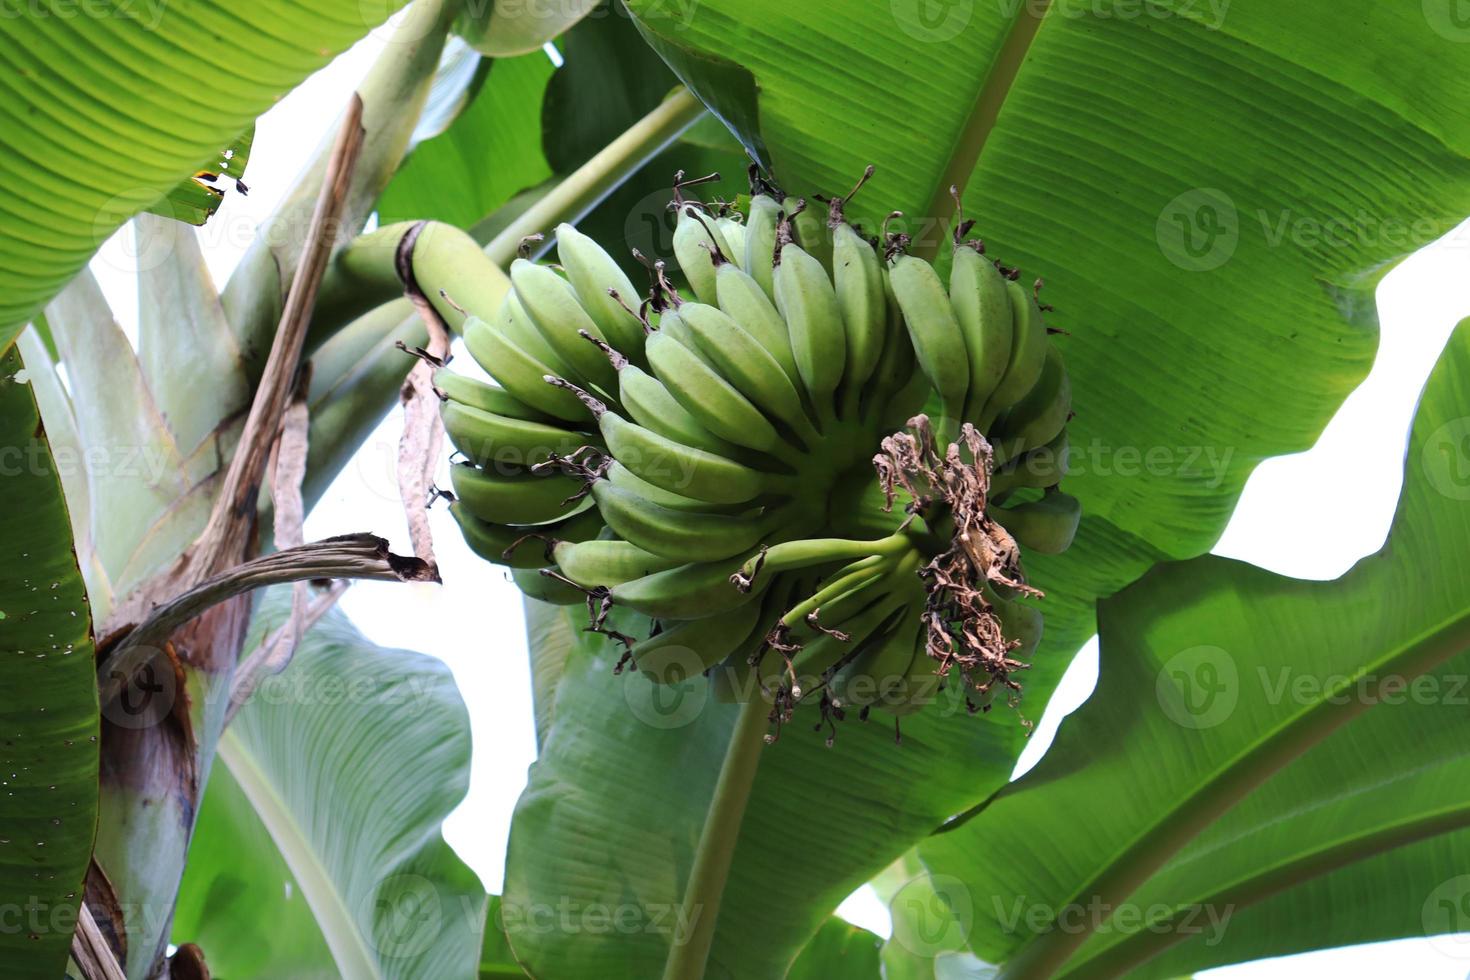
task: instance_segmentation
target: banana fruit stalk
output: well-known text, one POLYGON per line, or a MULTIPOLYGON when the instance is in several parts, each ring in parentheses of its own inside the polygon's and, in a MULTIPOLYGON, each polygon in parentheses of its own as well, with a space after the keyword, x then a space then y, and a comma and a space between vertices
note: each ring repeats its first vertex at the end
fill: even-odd
POLYGON ((1044 637, 1039 591, 1025 579, 1023 557, 1065 551, 1080 527, 1081 503, 1058 488, 1066 473, 1072 394, 1064 360, 1045 323, 1046 306, 959 224, 947 275, 908 251, 904 235, 871 236, 847 219, 846 206, 871 175, 871 168, 846 197, 788 196, 754 172, 746 213, 689 193, 710 178, 675 179, 674 269, 655 262, 641 295, 616 259, 574 227, 555 228, 557 266, 517 260, 510 270, 513 290, 499 309, 467 311, 464 344, 494 385, 442 369, 435 377, 448 436, 462 461, 452 467, 452 512, 474 552, 504 566, 527 594, 545 601, 588 606, 593 630, 622 645, 621 658, 659 683, 710 682, 723 699, 763 698, 777 730, 803 710, 833 735, 838 721, 879 711, 899 720, 948 694, 975 712, 1020 700, 1022 673, 1044 637), (612 632, 603 622, 616 606, 644 625, 638 636, 612 632))

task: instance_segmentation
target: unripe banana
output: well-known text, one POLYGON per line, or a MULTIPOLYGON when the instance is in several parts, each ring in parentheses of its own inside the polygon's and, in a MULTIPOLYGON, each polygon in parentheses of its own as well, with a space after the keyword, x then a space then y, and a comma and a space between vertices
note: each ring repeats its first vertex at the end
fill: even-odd
POLYGON ((776 305, 786 322, 797 367, 804 385, 819 413, 826 415, 832 411, 832 396, 841 382, 846 360, 846 331, 832 282, 819 262, 798 246, 787 244, 780 251, 774 277, 776 305))
POLYGON ((1006 372, 990 397, 977 423, 983 431, 988 431, 990 425, 998 415, 1025 396, 1034 386, 1042 371, 1045 362, 1048 345, 1046 329, 1036 297, 1014 280, 1007 280, 1006 285, 1012 311, 1013 335, 1010 357, 1006 372))
POLYGON ((832 264, 834 288, 845 327, 846 343, 846 366, 843 379, 850 393, 859 393, 878 365, 887 338, 888 314, 884 289, 882 267, 874 248, 848 223, 841 221, 832 230, 833 253, 832 264))
MULTIPOLYGON (((806 643, 794 659, 793 670, 797 678, 792 695, 799 699, 809 695, 815 698, 816 692, 829 682, 834 671, 856 651, 865 648, 871 638, 885 627, 901 606, 901 601, 876 593, 860 597, 865 605, 840 621, 841 637, 822 632, 806 643)), ((768 683, 782 673, 784 666, 780 658, 767 654, 761 665, 761 677, 768 683)), ((836 629, 834 625, 823 624, 829 629, 836 629)))
POLYGON ((1060 554, 1069 548, 1075 536, 1081 517, 1081 505, 1077 499, 1056 489, 1048 489, 1040 500, 1008 507, 997 507, 992 510, 992 515, 1025 549, 1044 554, 1060 554))
POLYGON ((613 540, 590 540, 577 543, 559 541, 553 548, 555 563, 563 575, 580 586, 587 588, 615 586, 665 570, 680 563, 676 561, 655 555, 627 541, 613 540))
POLYGON ((621 537, 657 554, 687 562, 709 562, 731 557, 754 548, 772 530, 772 518, 764 514, 738 516, 677 510, 657 505, 603 480, 597 480, 592 487, 592 493, 608 525, 621 537))
POLYGON ((1009 367, 1014 326, 1006 280, 991 262, 969 243, 955 246, 950 276, 950 300, 965 341, 969 367, 969 389, 965 419, 976 421, 1009 367))
POLYGON ((567 606, 579 605, 585 602, 586 594, 573 586, 552 577, 542 574, 541 570, 529 569, 512 569, 510 573, 513 581, 522 592, 530 598, 556 605, 567 606))
POLYGON ((680 204, 673 239, 673 248, 681 270, 698 298, 703 302, 712 304, 717 302, 715 279, 715 251, 728 260, 731 248, 711 219, 701 214, 694 204, 680 204))
POLYGON ((545 567, 552 563, 547 553, 550 543, 555 540, 585 540, 595 537, 604 525, 595 508, 590 508, 562 522, 542 525, 509 525, 487 522, 468 512, 460 502, 450 504, 450 512, 460 527, 468 546, 479 556, 492 563, 530 569, 545 567))
POLYGON ((735 505, 717 505, 663 489, 642 479, 615 459, 608 467, 604 475, 614 485, 661 506, 675 510, 723 513, 736 513, 751 509, 749 504, 735 505))
POLYGON ((690 349, 660 330, 649 337, 645 348, 650 364, 658 378, 678 402, 706 429, 722 439, 757 451, 781 455, 786 453, 780 436, 771 423, 751 402, 690 349))
POLYGON ((676 683, 702 673, 737 650, 756 625, 761 606, 759 602, 749 602, 719 615, 691 621, 678 622, 654 636, 639 642, 632 648, 632 655, 640 673, 661 684, 676 683))
POLYGON ((441 368, 435 371, 433 383, 451 401, 506 417, 531 421, 546 421, 548 416, 530 407, 502 388, 454 372, 446 368, 441 368))
POLYGON ((833 245, 830 230, 820 208, 811 207, 806 199, 797 199, 788 197, 782 203, 782 208, 791 220, 794 230, 797 244, 820 263, 830 278, 833 271, 833 245))
POLYGON ((1047 444, 1064 430, 1071 413, 1071 385, 1061 354, 1053 345, 1048 344, 1044 368, 1036 384, 1023 398, 994 422, 991 428, 991 440, 996 449, 997 459, 1012 459, 1029 450, 1047 444))
POLYGON ((581 304, 607 340, 614 348, 631 357, 641 353, 644 332, 642 323, 628 309, 637 306, 639 293, 618 264, 599 244, 564 222, 556 228, 558 257, 581 304))
POLYGON ((734 504, 752 500, 766 491, 771 484, 769 476, 728 458, 674 441, 609 411, 604 411, 599 418, 599 426, 609 450, 619 463, 648 483, 680 495, 719 504, 734 504))
POLYGON ((779 218, 782 210, 779 202, 769 195, 761 193, 752 196, 746 226, 746 258, 740 267, 758 283, 769 299, 775 300, 774 281, 774 258, 779 218))
POLYGON ((812 426, 797 389, 768 351, 736 321, 718 308, 699 303, 684 303, 679 310, 679 319, 687 326, 698 353, 769 418, 783 422, 809 447, 820 441, 820 436, 812 426))
POLYGON ((742 562, 738 559, 727 561, 685 564, 613 587, 610 595, 614 603, 659 620, 698 620, 719 615, 752 602, 764 591, 759 586, 750 592, 742 592, 731 583, 730 575, 742 562))
POLYGON ((484 521, 511 524, 539 524, 564 518, 585 507, 585 501, 569 499, 580 493, 583 487, 581 481, 562 475, 543 476, 525 474, 501 475, 466 464, 451 466, 452 487, 457 499, 467 511, 484 521))
POLYGON ((531 467, 547 460, 552 454, 565 456, 589 442, 588 435, 552 425, 501 416, 450 400, 442 404, 441 417, 451 444, 468 458, 480 465, 531 467))
POLYGON ((508 293, 500 311, 493 323, 509 340, 541 363, 546 365, 558 376, 575 378, 579 374, 548 342, 535 325, 516 293, 513 289, 508 293))
POLYGON ((923 395, 916 395, 913 399, 899 399, 899 395, 919 380, 927 392, 928 386, 927 377, 917 369, 912 343, 886 274, 883 280, 887 313, 884 344, 877 368, 868 386, 862 404, 863 414, 881 428, 900 425, 913 415, 923 401, 923 395), (910 401, 918 402, 911 406, 910 401))
POLYGON ((833 676, 829 684, 830 694, 841 708, 858 708, 897 699, 905 694, 909 667, 914 655, 915 639, 922 627, 922 605, 908 605, 889 629, 876 631, 833 676))
POLYGON ((765 289, 747 273, 727 262, 717 268, 717 290, 720 308, 734 319, 770 353, 794 385, 802 385, 802 380, 794 358, 787 325, 765 289))
POLYGON ((729 246, 729 250, 726 254, 726 258, 733 264, 739 266, 745 259, 745 240, 746 230, 744 224, 732 217, 723 216, 716 219, 716 227, 729 246))
POLYGON ((912 654, 902 680, 888 691, 886 697, 874 703, 873 708, 898 718, 909 716, 933 703, 946 680, 937 674, 938 662, 928 653, 926 632, 921 629, 912 635, 911 646, 912 654))
POLYGON ((891 287, 905 319, 919 365, 941 398, 946 416, 956 424, 962 417, 969 384, 969 363, 963 335, 943 283, 930 264, 914 256, 904 255, 894 260, 888 271, 891 287))
POLYGON ((1037 447, 1010 461, 995 471, 992 481, 990 494, 992 499, 1000 498, 1021 488, 1043 489, 1057 485, 1067 472, 1069 451, 1069 432, 1065 428, 1045 446, 1037 447))
POLYGON ((633 420, 645 427, 676 442, 731 458, 741 453, 736 447, 710 432, 676 400, 661 381, 634 365, 629 364, 619 370, 619 400, 633 420))
POLYGON ((572 286, 551 269, 524 259, 515 259, 509 272, 518 298, 535 327, 548 344, 579 376, 570 380, 589 381, 609 391, 616 383, 615 371, 605 356, 582 336, 582 332, 606 342, 602 331, 583 308, 572 286))
POLYGON ((1020 643, 1009 655, 1013 658, 1024 661, 1030 658, 1038 648, 1044 632, 1044 618, 1040 610, 1029 604, 1001 597, 987 587, 986 596, 1000 621, 1006 640, 1020 643))
POLYGON ((543 378, 555 373, 551 367, 534 358, 488 323, 473 315, 465 319, 464 337, 467 348, 476 362, 518 400, 552 417, 566 421, 583 422, 588 418, 587 409, 574 395, 565 390, 548 385, 543 378))

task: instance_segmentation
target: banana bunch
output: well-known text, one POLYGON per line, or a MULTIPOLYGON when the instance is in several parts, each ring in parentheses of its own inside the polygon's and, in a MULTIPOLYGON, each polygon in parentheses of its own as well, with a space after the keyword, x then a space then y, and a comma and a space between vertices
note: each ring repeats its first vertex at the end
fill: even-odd
POLYGON ((871 167, 851 193, 818 207, 783 196, 753 172, 749 206, 742 212, 685 196, 698 182, 675 177, 673 254, 687 294, 676 288, 664 263, 650 263, 650 285, 640 294, 612 256, 568 224, 556 228, 556 266, 518 259, 510 269, 513 288, 498 311, 470 311, 463 328, 465 346, 494 385, 442 370, 437 377, 447 434, 464 461, 453 466, 453 511, 472 550, 506 566, 525 592, 545 601, 587 604, 593 629, 624 645, 624 660, 660 683, 706 674, 725 698, 765 697, 778 727, 803 704, 820 705, 819 728, 854 710, 904 716, 954 689, 974 711, 1021 691, 1015 676, 1041 639, 1041 617, 1020 565, 1023 552, 1059 553, 1069 547, 1081 514, 1078 502, 1057 488, 1065 472, 1071 392, 1062 356, 1050 340, 1039 299, 957 228, 947 280, 897 233, 874 241, 845 219, 845 204, 872 174, 871 167))

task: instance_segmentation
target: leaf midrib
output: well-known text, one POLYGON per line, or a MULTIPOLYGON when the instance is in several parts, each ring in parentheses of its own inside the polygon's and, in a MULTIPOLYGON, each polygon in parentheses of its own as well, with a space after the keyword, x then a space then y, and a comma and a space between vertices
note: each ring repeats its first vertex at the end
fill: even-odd
MULTIPOLYGON (((1333 705, 1336 694, 1366 678, 1374 678, 1374 691, 1387 674, 1410 681, 1470 646, 1470 612, 1469 608, 1447 618, 1345 678, 1342 685, 1325 691, 1315 703, 1282 721, 1264 737, 1247 745, 1195 786, 1173 809, 1142 831, 1110 859, 1102 863, 1087 884, 1071 893, 1062 908, 1097 898, 1106 907, 1114 907, 1132 893, 1203 829, 1286 765, 1372 706, 1370 696, 1333 705)), ((1054 975, 1091 934, 1087 931, 1054 930, 1018 948, 997 979, 1010 980, 1054 975)))
MULTIPOLYGON (((952 151, 941 173, 925 214, 936 218, 936 232, 952 225, 958 206, 950 192, 952 186, 962 195, 975 170, 985 145, 1043 22, 1051 8, 1052 0, 1041 0, 1037 3, 1022 2, 1017 4, 1017 11, 964 123, 956 137, 952 151)), ((942 235, 930 234, 913 248, 914 254, 932 260, 939 251, 942 235)))
POLYGON ((311 842, 250 751, 234 732, 226 730, 220 738, 217 750, 274 841, 301 889, 340 972, 346 980, 383 980, 383 975, 344 898, 311 842))
MULTIPOLYGON (((1180 911, 1192 908, 1227 908, 1239 911, 1282 892, 1295 885, 1392 850, 1470 826, 1470 802, 1361 832, 1239 878, 1205 897, 1186 903, 1176 903, 1180 911)), ((1105 949, 1060 974, 1057 980, 1084 980, 1117 976, 1190 937, 1180 929, 1156 927, 1176 922, 1178 913, 1150 923, 1148 927, 1105 949)))

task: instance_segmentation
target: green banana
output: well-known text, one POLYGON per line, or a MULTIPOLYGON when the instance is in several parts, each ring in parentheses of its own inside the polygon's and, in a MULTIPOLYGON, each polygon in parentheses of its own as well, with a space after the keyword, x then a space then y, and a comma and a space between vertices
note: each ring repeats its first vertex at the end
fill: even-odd
POLYGON ((565 456, 589 442, 588 435, 548 424, 502 416, 450 400, 442 404, 441 417, 451 445, 479 465, 530 467, 545 461, 553 454, 565 456))
POLYGON ((501 475, 467 464, 451 466, 451 481, 456 498, 467 511, 484 521, 512 524, 539 524, 565 518, 586 506, 584 501, 570 499, 582 492, 583 484, 580 480, 560 475, 544 476, 524 474, 501 475))
POLYGON ((669 491, 643 480, 621 463, 614 460, 603 475, 613 484, 635 495, 645 498, 651 502, 670 509, 722 513, 738 512, 749 508, 749 505, 717 505, 669 491))
POLYGON ((587 588, 618 585, 676 566, 679 562, 655 555, 629 542, 617 540, 589 540, 581 542, 558 542, 553 548, 555 563, 566 577, 580 586, 587 588))
POLYGON ((1000 383, 1009 365, 1014 328, 1008 289, 1004 278, 993 264, 972 243, 956 244, 950 275, 950 301, 965 341, 969 367, 969 386, 965 418, 976 422, 990 397, 1000 383))
POLYGON ((550 576, 542 574, 542 570, 513 568, 510 573, 513 581, 524 594, 531 598, 552 604, 564 606, 578 605, 586 601, 586 594, 575 587, 550 576))
POLYGON ((806 199, 795 199, 788 197, 782 203, 782 208, 793 224, 797 244, 820 263, 828 275, 832 275, 834 249, 830 230, 826 221, 818 209, 810 208, 806 199))
POLYGON ((494 324, 508 339, 534 358, 551 369, 552 373, 564 377, 577 377, 578 373, 548 342, 536 327, 517 294, 514 290, 508 293, 494 324))
POLYGON ((1066 474, 1070 447, 1068 430, 1064 428, 1061 432, 1045 445, 1030 450, 996 470, 992 480, 990 494, 993 500, 1022 488, 1044 489, 1058 484, 1066 474))
POLYGON ((920 367, 942 400, 945 415, 956 424, 961 419, 970 382, 968 357, 963 336, 948 295, 938 275, 930 264, 914 256, 901 255, 891 263, 888 273, 893 292, 905 319, 914 350, 920 367))
POLYGON ((1040 610, 1031 605, 1001 597, 987 588, 986 595, 1001 623, 1004 635, 1008 641, 1019 641, 1020 645, 1010 652, 1010 656, 1023 661, 1031 657, 1039 647, 1044 632, 1044 618, 1040 610))
POLYGON ((832 411, 832 396, 841 382, 846 360, 846 331, 841 310, 831 281, 818 260, 796 245, 786 244, 780 249, 774 274, 775 302, 787 325, 795 361, 803 383, 819 413, 826 417, 832 411))
MULTIPOLYGON (((918 407, 910 408, 907 400, 902 404, 893 404, 900 394, 921 379, 927 392, 927 377, 917 370, 912 344, 887 276, 883 277, 887 318, 883 348, 877 367, 867 387, 862 404, 862 412, 874 423, 885 429, 892 424, 902 425, 918 407)), ((922 396, 918 396, 917 404, 922 405, 922 396)))
POLYGON ((746 258, 740 267, 758 283, 769 299, 775 300, 774 281, 774 258, 781 205, 771 195, 759 193, 752 196, 746 226, 746 258))
POLYGON ((731 560, 705 563, 689 563, 612 587, 609 595, 614 603, 659 620, 699 620, 719 615, 752 602, 764 589, 758 588, 746 593, 738 589, 730 582, 731 572, 741 564, 741 558, 731 560))
POLYGON ((679 622, 634 645, 632 655, 639 671, 660 684, 676 683, 704 672, 738 649, 757 623, 761 607, 759 602, 748 602, 721 614, 697 620, 679 622))
POLYGON ((641 350, 644 332, 642 323, 629 309, 637 306, 639 293, 618 264, 601 246, 569 224, 564 223, 556 227, 558 257, 581 304, 611 345, 627 356, 636 356, 641 350))
POLYGON ((783 422, 809 447, 820 441, 820 436, 813 427, 802 402, 801 395, 771 354, 733 318, 717 308, 700 303, 685 303, 680 307, 679 317, 688 328, 698 353, 739 391, 769 418, 783 422))
POLYGON ((992 516, 1026 549, 1043 554, 1060 554, 1070 547, 1080 522, 1081 506, 1077 499, 1054 488, 1047 489, 1041 499, 1008 507, 997 507, 992 510, 992 516))
POLYGON ((841 708, 860 708, 896 699, 906 688, 908 669, 913 657, 916 637, 922 628, 922 605, 912 604, 905 607, 897 622, 886 630, 875 632, 831 678, 829 689, 834 700, 841 708))
POLYGON ((1013 333, 1010 357, 1005 374, 985 405, 977 423, 986 432, 997 416, 1022 398, 1033 388, 1043 369, 1048 347, 1047 333, 1040 308, 1033 294, 1029 293, 1015 280, 1007 280, 1006 285, 1012 311, 1013 333))
POLYGON ((598 480, 592 484, 592 494, 608 525, 621 537, 657 554, 687 562, 717 561, 749 550, 757 545, 772 529, 772 518, 764 514, 738 516, 677 510, 659 505, 630 493, 606 480, 598 480))
POLYGON ((999 459, 1012 459, 1031 449, 1045 445, 1064 431, 1071 412, 1071 385, 1061 354, 1054 345, 1048 344, 1044 368, 1036 384, 1024 397, 996 420, 991 427, 991 439, 999 459))
POLYGON ((834 288, 844 323, 846 339, 846 363, 843 380, 852 396, 858 395, 878 365, 887 338, 888 312, 884 289, 882 267, 874 248, 846 221, 838 220, 832 229, 832 263, 834 288))
POLYGON ((902 679, 885 692, 887 696, 873 704, 873 708, 898 718, 906 717, 913 714, 934 702, 946 680, 937 673, 939 664, 928 652, 926 632, 921 629, 911 636, 911 656, 902 679))
POLYGON ((700 214, 696 205, 680 203, 673 239, 673 248, 681 270, 698 298, 705 303, 716 303, 715 265, 716 255, 729 259, 731 246, 710 219, 700 214))
POLYGON ((633 421, 671 440, 716 454, 732 458, 741 454, 736 447, 710 432, 676 400, 661 381, 634 365, 630 364, 619 369, 619 400, 633 421))
POLYGON ((723 456, 683 444, 623 418, 610 410, 599 415, 599 426, 609 450, 619 463, 648 483, 675 494, 719 504, 735 504, 750 501, 769 489, 769 476, 723 456))
POLYGON ((576 396, 565 390, 548 385, 544 378, 555 373, 552 368, 530 355, 495 328, 472 314, 464 323, 464 337, 467 348, 475 361, 515 398, 546 415, 565 421, 584 422, 588 417, 587 409, 576 396))
POLYGON ((780 436, 770 421, 743 395, 690 349, 660 330, 649 337, 645 349, 650 363, 657 377, 679 403, 711 433, 732 443, 775 455, 788 455, 780 436))
POLYGON ((792 383, 799 386, 802 382, 792 349, 787 325, 765 289, 751 276, 731 263, 724 263, 717 270, 717 291, 720 308, 729 315, 760 343, 777 362, 792 383))
POLYGON ((716 218, 716 227, 729 246, 729 250, 726 254, 726 258, 733 264, 739 266, 745 259, 745 225, 734 218, 726 216, 716 218))
POLYGON ((450 401, 496 414, 501 416, 529 421, 546 421, 549 416, 530 407, 502 388, 454 372, 446 368, 439 368, 434 375, 433 383, 450 401))
POLYGON ((552 564, 547 555, 549 543, 554 540, 585 540, 596 536, 604 525, 594 507, 590 508, 562 522, 552 524, 516 526, 487 522, 470 513, 460 502, 454 502, 449 509, 452 517, 456 520, 470 549, 487 561, 512 567, 534 569, 552 564))
POLYGON ((578 376, 569 380, 589 381, 609 391, 616 384, 615 371, 607 358, 580 334, 585 333, 605 343, 607 338, 584 309, 571 285, 550 268, 524 259, 517 259, 511 264, 510 275, 517 298, 524 308, 532 324, 549 345, 578 376))

